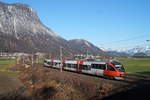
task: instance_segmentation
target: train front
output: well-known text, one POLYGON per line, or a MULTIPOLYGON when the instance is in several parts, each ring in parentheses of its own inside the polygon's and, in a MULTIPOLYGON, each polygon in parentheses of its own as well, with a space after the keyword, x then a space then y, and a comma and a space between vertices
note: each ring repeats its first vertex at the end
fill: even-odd
POLYGON ((127 74, 126 74, 124 66, 119 62, 117 61, 113 61, 111 62, 115 69, 116 69, 116 73, 117 73, 115 78, 120 78, 121 76, 121 78, 125 76, 127 76, 127 74))
POLYGON ((112 62, 108 62, 107 65, 107 70, 104 71, 104 73, 105 75, 113 77, 113 78, 118 80, 123 79, 125 79, 122 77, 125 77, 127 75, 125 71, 124 66, 118 61, 110 61, 112 62))

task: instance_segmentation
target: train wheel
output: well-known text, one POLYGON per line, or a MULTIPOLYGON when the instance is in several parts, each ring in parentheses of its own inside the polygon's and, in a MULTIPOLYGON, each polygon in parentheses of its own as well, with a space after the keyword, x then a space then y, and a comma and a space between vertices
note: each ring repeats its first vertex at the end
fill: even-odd
POLYGON ((114 79, 114 77, 112 76, 105 75, 104 77, 108 79, 114 79))
POLYGON ((109 78, 113 80, 115 78, 113 76, 109 76, 109 78))

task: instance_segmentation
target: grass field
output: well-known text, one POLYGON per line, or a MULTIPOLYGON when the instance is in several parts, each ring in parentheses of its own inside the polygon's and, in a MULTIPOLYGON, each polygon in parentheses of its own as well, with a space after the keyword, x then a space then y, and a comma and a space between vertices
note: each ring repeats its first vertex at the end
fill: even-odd
POLYGON ((11 64, 15 62, 17 60, 15 59, 0 59, 0 64, 11 64))
POLYGON ((14 63, 15 63, 16 60, 14 59, 0 59, 0 70, 6 69, 12 66, 9 66, 14 63))
POLYGON ((125 67, 126 71, 127 72, 133 74, 137 74, 150 75, 150 58, 117 58, 118 60, 122 62, 125 67))

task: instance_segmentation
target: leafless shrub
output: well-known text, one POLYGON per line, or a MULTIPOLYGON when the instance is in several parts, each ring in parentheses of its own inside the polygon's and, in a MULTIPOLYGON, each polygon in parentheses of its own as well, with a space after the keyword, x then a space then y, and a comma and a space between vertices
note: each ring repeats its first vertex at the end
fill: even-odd
POLYGON ((26 89, 24 87, 20 87, 20 88, 12 91, 5 94, 1 94, 0 96, 0 100, 33 100, 33 97, 32 97, 28 95, 26 95, 26 89))
POLYGON ((25 70, 21 73, 19 77, 27 87, 31 93, 33 93, 36 99, 39 100, 51 100, 49 99, 55 100, 59 99, 64 100, 77 100, 75 99, 81 100, 79 99, 83 100, 85 99, 87 100, 100 98, 102 96, 107 95, 107 94, 110 90, 111 92, 112 86, 111 84, 102 84, 99 86, 91 81, 89 81, 78 76, 75 76, 70 74, 62 73, 58 71, 53 70, 49 70, 45 68, 39 67, 32 67, 25 70))

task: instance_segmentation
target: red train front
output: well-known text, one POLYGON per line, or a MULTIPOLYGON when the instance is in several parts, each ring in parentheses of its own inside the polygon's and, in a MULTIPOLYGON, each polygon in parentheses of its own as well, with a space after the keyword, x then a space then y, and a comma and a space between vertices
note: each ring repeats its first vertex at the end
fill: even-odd
POLYGON ((112 77, 116 79, 120 79, 125 76, 127 75, 125 71, 124 67, 121 63, 116 61, 111 61, 113 62, 108 62, 106 63, 107 67, 107 70, 104 70, 104 76, 108 76, 112 77))

